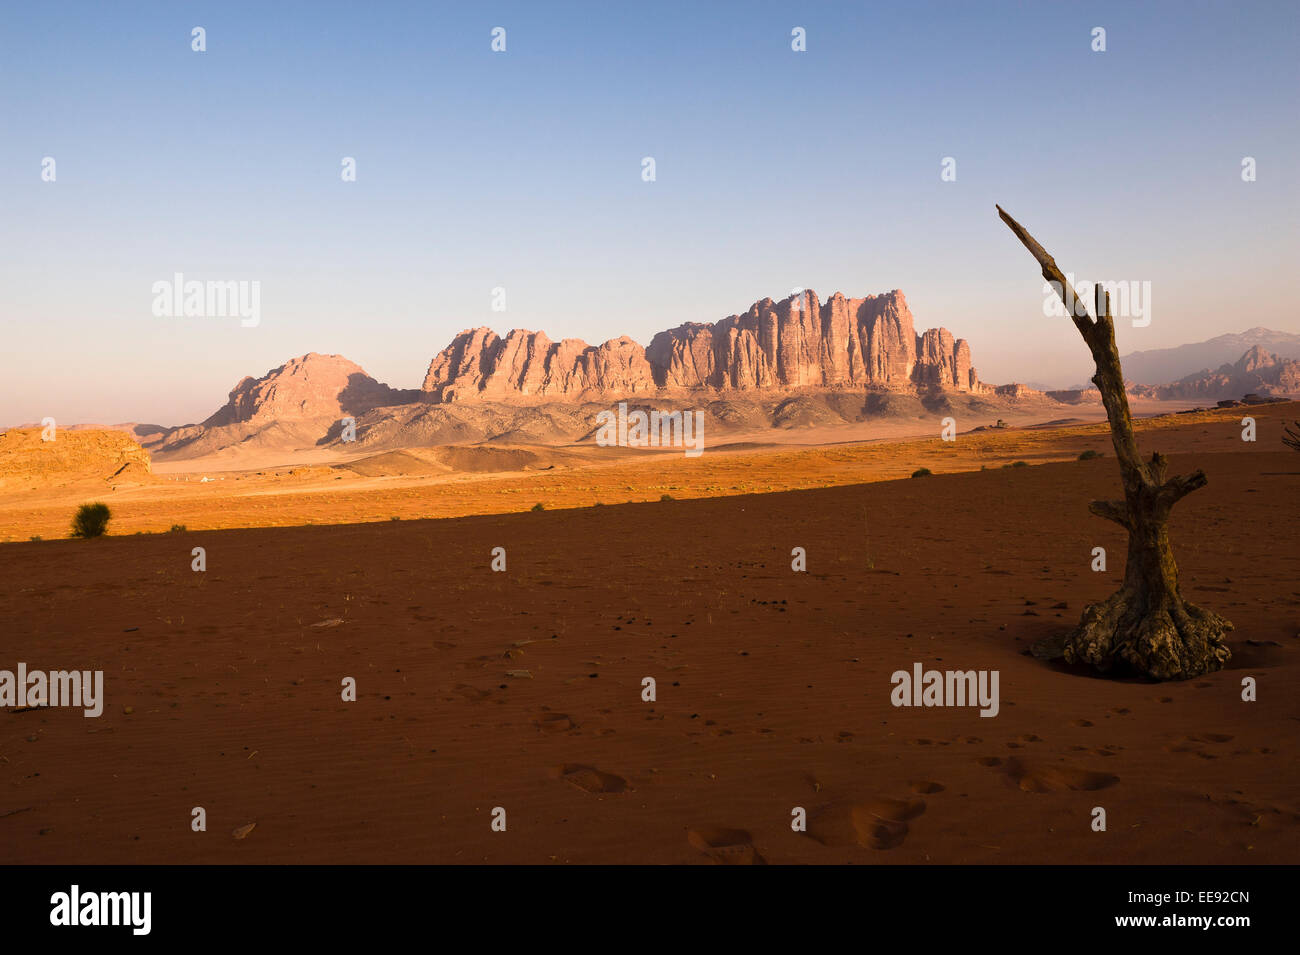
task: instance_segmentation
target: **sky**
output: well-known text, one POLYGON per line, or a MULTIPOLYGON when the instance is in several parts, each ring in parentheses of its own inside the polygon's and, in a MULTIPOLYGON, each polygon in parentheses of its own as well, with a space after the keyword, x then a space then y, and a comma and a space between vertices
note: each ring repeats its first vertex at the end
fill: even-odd
POLYGON ((656 331, 688 321, 715 321, 799 288, 857 296, 903 289, 919 330, 942 325, 969 342, 982 380, 1078 384, 1091 374, 1086 347, 1067 319, 1044 314, 1043 283, 1032 260, 994 213, 999 202, 1044 244, 1064 270, 1085 279, 1150 283, 1150 324, 1116 323, 1120 352, 1173 346, 1255 326, 1300 332, 1297 224, 1300 220, 1300 5, 1294 2, 742 3, 58 2, 4 4, 0 32, 0 425, 34 421, 184 424, 211 415, 236 383, 311 351, 343 354, 394 387, 419 387, 431 358, 465 327, 524 328, 597 343, 626 334, 645 345, 656 331), (155 315, 155 281, 258 281, 261 317, 155 315), (493 28, 505 28, 505 52, 492 50, 493 28), (1255 181, 1242 181, 1243 158, 1255 159, 1255 181), (355 159, 356 181, 343 181, 343 158, 355 159), (203 27, 206 50, 192 50, 194 27, 203 27), (1105 28, 1105 52, 1094 51, 1094 27, 1105 28), (806 50, 791 49, 794 28, 804 29, 806 50), (495 288, 505 289, 505 311, 493 310, 495 288), (654 181, 643 179, 643 158, 654 158, 654 181))

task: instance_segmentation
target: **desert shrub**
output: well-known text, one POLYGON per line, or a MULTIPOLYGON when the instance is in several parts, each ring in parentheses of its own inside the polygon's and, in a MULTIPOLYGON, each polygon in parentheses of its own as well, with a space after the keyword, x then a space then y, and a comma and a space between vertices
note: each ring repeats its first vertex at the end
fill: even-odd
POLYGON ((1090 449, 1081 453, 1077 458, 1081 461, 1099 458, 1104 456, 1101 452, 1090 449))
POLYGON ((1015 468, 1019 468, 1028 467, 1028 463, 1022 460, 1018 460, 1010 464, 1009 466, 1015 468))
POLYGON ((660 498, 661 502, 671 501, 676 500, 670 495, 665 493, 660 498))
POLYGON ((44 539, 39 535, 35 535, 30 537, 30 541, 40 541, 44 539))
POLYGON ((535 512, 545 510, 545 506, 542 502, 538 502, 533 506, 531 510, 535 512))
POLYGON ((933 475, 930 469, 923 467, 912 473, 911 477, 916 478, 933 475))
POLYGON ((169 533, 182 533, 187 531, 186 525, 180 524, 174 524, 169 528, 169 533))
POLYGON ((100 536, 105 533, 111 514, 109 509, 102 501, 83 505, 77 511, 72 523, 72 536, 78 538, 91 538, 100 536))

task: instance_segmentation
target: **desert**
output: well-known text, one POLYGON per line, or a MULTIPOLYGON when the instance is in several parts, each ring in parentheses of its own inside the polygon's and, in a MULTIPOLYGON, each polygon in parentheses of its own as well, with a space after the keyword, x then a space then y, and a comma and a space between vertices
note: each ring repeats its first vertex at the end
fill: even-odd
POLYGON ((1286 925, 1285 868, 1300 865, 1300 356, 1295 4, 1238 0, 1230 17, 1175 3, 712 3, 69 4, 13 4, 0 35, 4 130, 0 155, 0 599, 0 845, 11 876, 0 901, 5 931, 97 945, 114 937, 328 945, 382 927, 554 937, 559 916, 608 940, 661 935, 674 904, 602 867, 697 866, 687 911, 738 913, 761 930, 869 922, 902 947, 1013 945, 1161 927, 1230 930, 1286 925), (716 866, 881 866, 869 885, 831 873, 828 893, 769 869, 771 896, 727 897, 716 866), (529 868, 592 867, 542 890, 529 868))
MULTIPOLYGON (((1185 592, 1233 619, 1229 667, 1200 679, 1165 684, 1036 660, 1027 648, 1111 590, 1122 568, 1122 530, 1085 512, 1118 483, 1105 424, 1003 429, 907 441, 644 455, 647 461, 441 479, 353 477, 363 488, 289 472, 236 482, 154 481, 99 494, 115 507, 110 534, 94 540, 15 541, 0 547, 7 660, 104 671, 104 716, 32 708, 5 713, 3 818, 11 860, 111 863, 381 862, 596 863, 1117 863, 1279 863, 1294 860, 1300 828, 1297 784, 1286 760, 1300 739, 1297 668, 1300 549, 1288 529, 1300 517, 1295 454, 1277 440, 1298 404, 1255 407, 1259 440, 1243 443, 1239 408, 1137 420, 1141 444, 1206 468, 1210 484, 1176 511, 1171 525, 1185 592), (917 662, 927 669, 999 671, 1001 710, 993 720, 968 707, 893 707, 890 675, 917 662), (1095 546, 1113 555, 1106 573, 1090 570, 1095 546), (1088 826, 1097 805, 1109 815, 1105 834, 1088 826), (340 681, 355 679, 357 702, 341 702, 340 681), (206 810, 208 832, 190 830, 193 808, 206 810), (807 572, 792 572, 792 548, 805 548, 807 572), (206 549, 207 571, 191 571, 193 547, 206 549), (1242 702, 1245 676, 1258 681, 1258 699, 1242 702), (507 832, 491 831, 494 809, 506 810, 507 832), (791 831, 793 810, 806 812, 806 832, 791 831), (490 569, 496 547, 505 548, 505 572, 490 569), (656 683, 655 702, 642 700, 644 677, 656 683)), ((79 486, 59 503, 5 504, 5 534, 41 528, 58 537, 79 486)))

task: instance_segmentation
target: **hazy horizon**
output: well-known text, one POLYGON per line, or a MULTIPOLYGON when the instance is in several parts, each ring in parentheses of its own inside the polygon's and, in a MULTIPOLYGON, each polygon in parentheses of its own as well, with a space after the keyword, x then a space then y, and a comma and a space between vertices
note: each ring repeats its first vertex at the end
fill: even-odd
MULTIPOLYGON (((168 428, 201 423, 226 404, 228 396, 225 391, 218 395, 213 395, 206 410, 191 418, 175 419, 139 417, 126 419, 82 418, 65 417, 57 420, 61 426, 93 425, 112 425, 129 423, 161 425, 168 428)), ((1028 377, 993 381, 981 379, 986 384, 1007 384, 1016 383, 1035 388, 1066 390, 1078 387, 1091 387, 1091 370, 1084 370, 1078 379, 1068 382, 1045 382, 1028 377)), ((332 355, 340 353, 316 352, 309 351, 287 357, 269 368, 249 372, 231 384, 231 389, 246 377, 261 379, 292 361, 311 354, 332 355)), ((426 367, 414 381, 393 381, 378 379, 381 383, 400 390, 418 390, 425 377, 426 367)), ((0 422, 0 427, 39 426, 39 419, 32 418, 0 422)), ((1243 334, 1257 327, 1221 333, 1222 334, 1243 334)), ((493 329, 504 338, 508 329, 493 329)), ((1164 384, 1168 382, 1143 381, 1139 384, 1164 384)), ((352 361, 351 356, 344 354, 340 356, 352 361)), ((1280 329, 1264 329, 1268 331, 1285 331, 1280 329)), ((918 324, 918 334, 923 330, 918 324)), ((647 342, 638 342, 644 346, 647 342)))
POLYGON ((920 330, 941 325, 969 343, 982 380, 1077 385, 1092 374, 1086 349, 1067 319, 1046 316, 1038 269, 994 213, 995 201, 1024 223, 1069 274, 1152 284, 1151 325, 1116 324, 1120 354, 1183 345, 1258 326, 1297 333, 1295 249, 1299 8, 1283 4, 1017 5, 920 4, 879 11, 828 4, 656 4, 646 9, 498 4, 466 12, 402 4, 373 10, 326 4, 101 7, 89 2, 14 9, 0 38, 4 141, 0 148, 0 310, 7 332, 0 421, 189 423, 211 415, 234 385, 309 352, 344 355, 395 388, 419 387, 431 358, 465 327, 526 328, 596 344, 626 334, 645 346, 655 332, 689 321, 713 322, 800 287, 855 297, 902 289, 920 330), (260 282, 262 319, 155 317, 152 284, 178 272, 197 280, 260 282), (356 182, 341 181, 343 157, 356 158, 356 182), (506 52, 491 50, 493 27, 507 29, 506 52), (191 50, 193 27, 206 29, 206 52, 191 50), (1242 181, 1243 157, 1257 161, 1258 180, 1242 181), (940 180, 943 158, 956 159, 956 181, 940 180), (1090 49, 1096 26, 1106 28, 1106 52, 1090 49), (806 52, 791 50, 793 28, 806 30, 806 52), (506 289, 507 311, 492 311, 493 289, 506 289), (56 181, 41 180, 45 157, 57 161, 56 181), (642 181, 645 156, 655 158, 655 182, 642 181))

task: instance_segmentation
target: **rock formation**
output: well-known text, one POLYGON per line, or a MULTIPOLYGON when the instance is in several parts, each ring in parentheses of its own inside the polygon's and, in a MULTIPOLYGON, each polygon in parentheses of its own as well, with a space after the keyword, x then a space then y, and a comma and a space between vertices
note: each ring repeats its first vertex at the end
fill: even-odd
POLYGON ((127 434, 119 430, 58 429, 54 440, 42 440, 43 427, 7 429, 0 434, 0 488, 19 490, 88 482, 128 483, 147 479, 151 471, 151 455, 127 434))
POLYGON ((363 413, 377 407, 409 401, 416 397, 412 392, 393 389, 373 379, 361 367, 341 356, 311 353, 289 361, 258 379, 247 377, 241 380, 229 394, 228 402, 202 423, 205 429, 262 420, 332 418, 363 413))
POLYGON ((422 390, 442 403, 472 398, 506 401, 514 397, 551 398, 575 398, 605 394, 633 395, 653 391, 655 386, 643 348, 625 336, 594 347, 576 338, 553 342, 542 332, 512 331, 503 339, 489 328, 482 327, 462 332, 432 360, 422 390))
POLYGON ((1168 400, 1189 399, 1214 399, 1236 397, 1249 393, 1271 396, 1300 395, 1300 360, 1284 358, 1270 352, 1262 346, 1254 345, 1234 363, 1225 363, 1216 370, 1206 369, 1165 385, 1128 385, 1128 391, 1136 396, 1168 400))
POLYGON ((1174 382, 1205 369, 1215 369, 1226 363, 1231 365, 1252 346, 1261 345, 1265 351, 1283 358, 1300 359, 1300 334, 1278 331, 1262 327, 1254 327, 1243 332, 1220 335, 1205 341, 1189 343, 1175 347, 1134 352, 1120 357, 1129 380, 1146 384, 1154 384, 1174 382))
POLYGON ((756 303, 745 313, 714 323, 687 323, 655 335, 646 349, 625 336, 594 347, 574 338, 552 343, 543 333, 514 330, 503 339, 485 327, 462 332, 432 361, 422 389, 435 401, 538 399, 598 399, 684 390, 742 391, 771 388, 825 388, 868 387, 904 391, 936 386, 962 391, 981 392, 968 344, 940 327, 917 335, 906 300, 900 291, 851 300, 838 293, 822 304, 810 289, 777 303, 769 298, 756 303))

